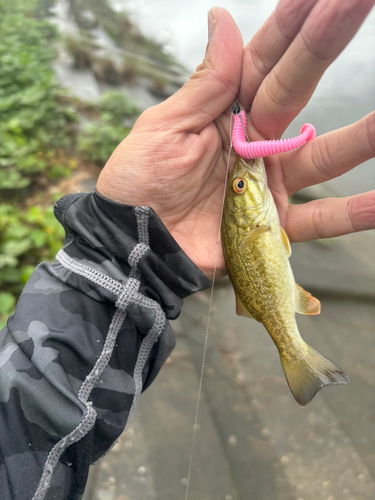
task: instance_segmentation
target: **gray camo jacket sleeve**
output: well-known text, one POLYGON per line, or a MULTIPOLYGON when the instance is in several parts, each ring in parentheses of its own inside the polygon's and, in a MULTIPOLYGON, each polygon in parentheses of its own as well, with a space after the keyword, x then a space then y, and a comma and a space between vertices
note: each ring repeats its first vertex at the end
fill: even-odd
POLYGON ((168 321, 177 317, 181 310, 183 298, 194 292, 208 287, 209 283, 202 273, 182 251, 151 208, 121 205, 106 199, 95 193, 67 195, 56 204, 55 214, 66 230, 66 240, 54 263, 43 263, 35 269, 20 298, 15 312, 0 336, 0 482, 1 500, 77 500, 82 497, 87 479, 89 465, 107 452, 122 432, 140 394, 153 380, 175 345, 175 338, 168 321))

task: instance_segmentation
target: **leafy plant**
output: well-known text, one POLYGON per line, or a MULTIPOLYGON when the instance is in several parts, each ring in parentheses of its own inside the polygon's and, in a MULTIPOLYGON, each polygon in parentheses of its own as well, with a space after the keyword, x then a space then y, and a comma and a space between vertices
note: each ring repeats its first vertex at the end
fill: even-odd
POLYGON ((138 115, 140 111, 134 103, 124 92, 118 91, 108 91, 102 95, 98 105, 99 112, 101 113, 101 120, 112 123, 116 125, 121 125, 126 118, 138 115))
POLYGON ((74 63, 74 68, 90 68, 93 62, 94 44, 92 37, 89 36, 83 32, 79 32, 79 36, 68 35, 64 37, 64 44, 67 51, 72 55, 74 63))
POLYGON ((37 264, 44 260, 52 260, 62 245, 64 236, 64 230, 54 216, 52 206, 45 209, 39 206, 20 208, 12 204, 1 204, 0 209, 0 328, 4 325, 6 318, 12 311, 16 301, 24 285, 37 264))
POLYGON ((85 123, 82 127, 78 137, 78 151, 84 158, 92 161, 101 166, 103 166, 119 143, 129 134, 131 127, 123 125, 125 119, 136 115, 140 112, 135 105, 123 92, 117 91, 113 91, 103 94, 97 108, 98 115, 96 120, 85 123))
POLYGON ((94 162, 99 166, 103 166, 109 158, 119 143, 130 133, 130 127, 115 126, 108 124, 96 122, 97 123, 87 123, 83 128, 78 140, 78 148, 83 157, 94 162))
POLYGON ((76 114, 73 108, 63 107, 59 100, 60 91, 56 83, 52 63, 55 53, 52 47, 57 36, 55 28, 47 21, 31 17, 37 9, 38 2, 34 1, 29 2, 17 0, 13 2, 0 1, 0 189, 15 189, 27 186, 43 172, 47 172, 51 167, 51 151, 71 147, 73 140, 70 126, 76 119, 76 114))
MULTIPOLYGON (((43 18, 53 4, 53 0, 0 0, 0 190, 7 193, 8 203, 0 204, 0 328, 4 325, 7 316, 11 314, 23 286, 37 264, 44 260, 52 260, 62 244, 64 231, 53 215, 53 209, 36 205, 30 206, 30 201, 19 205, 15 204, 15 191, 37 184, 46 188, 57 178, 68 176, 77 165, 79 156, 102 165, 130 130, 125 121, 131 123, 139 111, 123 92, 112 92, 104 94, 99 104, 84 103, 63 93, 56 83, 52 64, 55 57, 54 45, 58 38, 55 28, 43 18)), ((91 64, 89 57, 90 41, 89 39, 77 56, 88 58, 85 64, 91 64)), ((83 12, 81 17, 88 22, 95 22, 88 15, 83 12)), ((51 198, 47 191, 44 204, 51 198)))
POLYGON ((78 25, 83 29, 90 29, 96 26, 101 25, 104 29, 112 38, 118 46, 136 54, 148 57, 157 63, 166 66, 177 66, 183 68, 175 59, 164 51, 163 45, 143 35, 137 25, 133 23, 126 12, 115 10, 109 1, 97 0, 69 0, 70 10, 78 25))

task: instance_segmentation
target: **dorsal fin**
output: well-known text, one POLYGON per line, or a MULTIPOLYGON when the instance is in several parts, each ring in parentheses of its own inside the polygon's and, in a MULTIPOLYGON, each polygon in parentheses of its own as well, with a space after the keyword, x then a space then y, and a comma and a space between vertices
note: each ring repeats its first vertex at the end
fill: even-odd
POLYGON ((321 305, 320 307, 320 301, 314 297, 308 292, 301 287, 296 283, 295 286, 296 295, 295 296, 295 312, 306 315, 315 315, 320 314, 321 305))

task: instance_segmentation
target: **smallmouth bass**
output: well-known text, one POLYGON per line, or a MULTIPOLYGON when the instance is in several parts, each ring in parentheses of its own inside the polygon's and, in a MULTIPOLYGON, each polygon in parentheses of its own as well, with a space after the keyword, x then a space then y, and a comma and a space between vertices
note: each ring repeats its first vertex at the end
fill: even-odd
POLYGON ((297 402, 302 406, 310 402, 319 390, 326 386, 344 384, 349 382, 347 375, 336 365, 304 342, 299 333, 295 318, 295 313, 314 315, 320 313, 320 302, 306 291, 296 284, 289 261, 291 250, 288 237, 281 226, 273 198, 268 186, 263 158, 246 161, 238 156, 229 179, 224 205, 221 229, 222 246, 228 274, 235 290, 237 314, 255 319, 264 325, 278 349, 282 366, 290 389, 297 402))

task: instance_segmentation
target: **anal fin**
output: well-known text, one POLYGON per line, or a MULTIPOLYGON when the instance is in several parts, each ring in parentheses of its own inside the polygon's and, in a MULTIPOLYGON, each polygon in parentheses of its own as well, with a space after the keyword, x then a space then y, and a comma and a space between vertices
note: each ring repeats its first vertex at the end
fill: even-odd
POLYGON ((319 300, 314 297, 300 286, 296 282, 295 287, 296 296, 295 294, 295 309, 296 313, 307 315, 315 315, 320 314, 321 306, 319 300))

